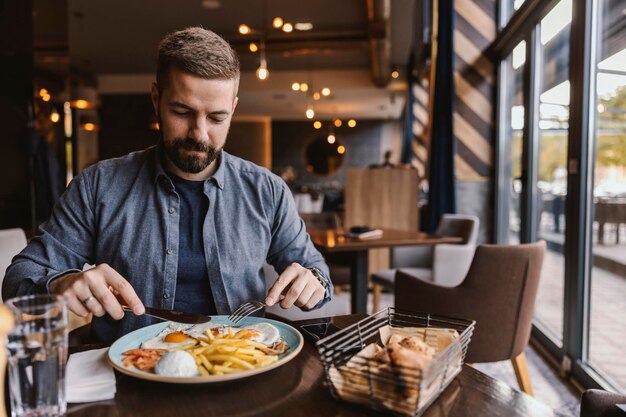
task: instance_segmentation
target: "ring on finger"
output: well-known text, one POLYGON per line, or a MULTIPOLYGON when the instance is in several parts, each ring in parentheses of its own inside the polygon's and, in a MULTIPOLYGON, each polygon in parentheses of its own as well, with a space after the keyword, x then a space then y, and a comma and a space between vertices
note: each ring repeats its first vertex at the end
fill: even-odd
POLYGON ((82 300, 82 302, 85 306, 86 305, 91 301, 97 299, 92 295, 90 295, 90 296, 82 300))

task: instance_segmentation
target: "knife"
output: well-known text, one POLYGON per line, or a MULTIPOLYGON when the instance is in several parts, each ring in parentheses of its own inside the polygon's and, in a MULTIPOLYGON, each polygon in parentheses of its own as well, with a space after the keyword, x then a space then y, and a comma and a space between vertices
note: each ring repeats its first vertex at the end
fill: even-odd
MULTIPOLYGON (((145 314, 152 317, 181 323, 192 324, 196 324, 209 322, 212 318, 209 316, 195 313, 185 312, 149 307, 145 307, 145 314)), ((123 311, 133 312, 132 308, 123 304, 122 307, 123 311)))

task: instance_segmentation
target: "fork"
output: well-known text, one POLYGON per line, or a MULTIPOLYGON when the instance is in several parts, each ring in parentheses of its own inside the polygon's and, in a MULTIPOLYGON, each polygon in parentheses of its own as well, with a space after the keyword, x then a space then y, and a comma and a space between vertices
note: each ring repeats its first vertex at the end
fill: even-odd
POLYGON ((262 302, 254 300, 246 302, 242 304, 234 311, 227 318, 232 322, 236 324, 245 318, 256 312, 266 306, 266 304, 262 302))

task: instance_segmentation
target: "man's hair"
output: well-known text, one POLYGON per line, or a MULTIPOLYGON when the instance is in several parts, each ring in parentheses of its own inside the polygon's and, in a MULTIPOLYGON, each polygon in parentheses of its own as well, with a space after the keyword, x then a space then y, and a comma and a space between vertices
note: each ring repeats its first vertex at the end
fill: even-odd
POLYGON ((225 40, 213 32, 199 27, 191 27, 166 35, 159 44, 157 74, 157 84, 160 94, 168 81, 168 72, 172 66, 189 73, 206 79, 229 80, 235 80, 235 96, 237 92, 240 75, 240 66, 239 59, 236 53, 225 40))

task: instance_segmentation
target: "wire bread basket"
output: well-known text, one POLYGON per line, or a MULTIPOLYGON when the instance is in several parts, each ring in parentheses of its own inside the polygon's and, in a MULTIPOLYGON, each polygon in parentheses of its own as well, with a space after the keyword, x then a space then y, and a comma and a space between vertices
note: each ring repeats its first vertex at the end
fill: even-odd
POLYGON ((330 391, 334 398, 403 416, 419 416, 429 407, 460 371, 474 327, 475 321, 404 311, 389 307, 321 340, 316 343, 330 391), (436 349, 436 353, 424 367, 403 366, 395 363, 385 363, 366 354, 369 350, 382 348, 381 334, 388 325, 400 332, 402 328, 409 328, 415 334, 419 334, 430 347, 442 342, 442 335, 452 341, 441 350, 436 349), (449 338, 449 334, 454 334, 454 339, 449 338))

